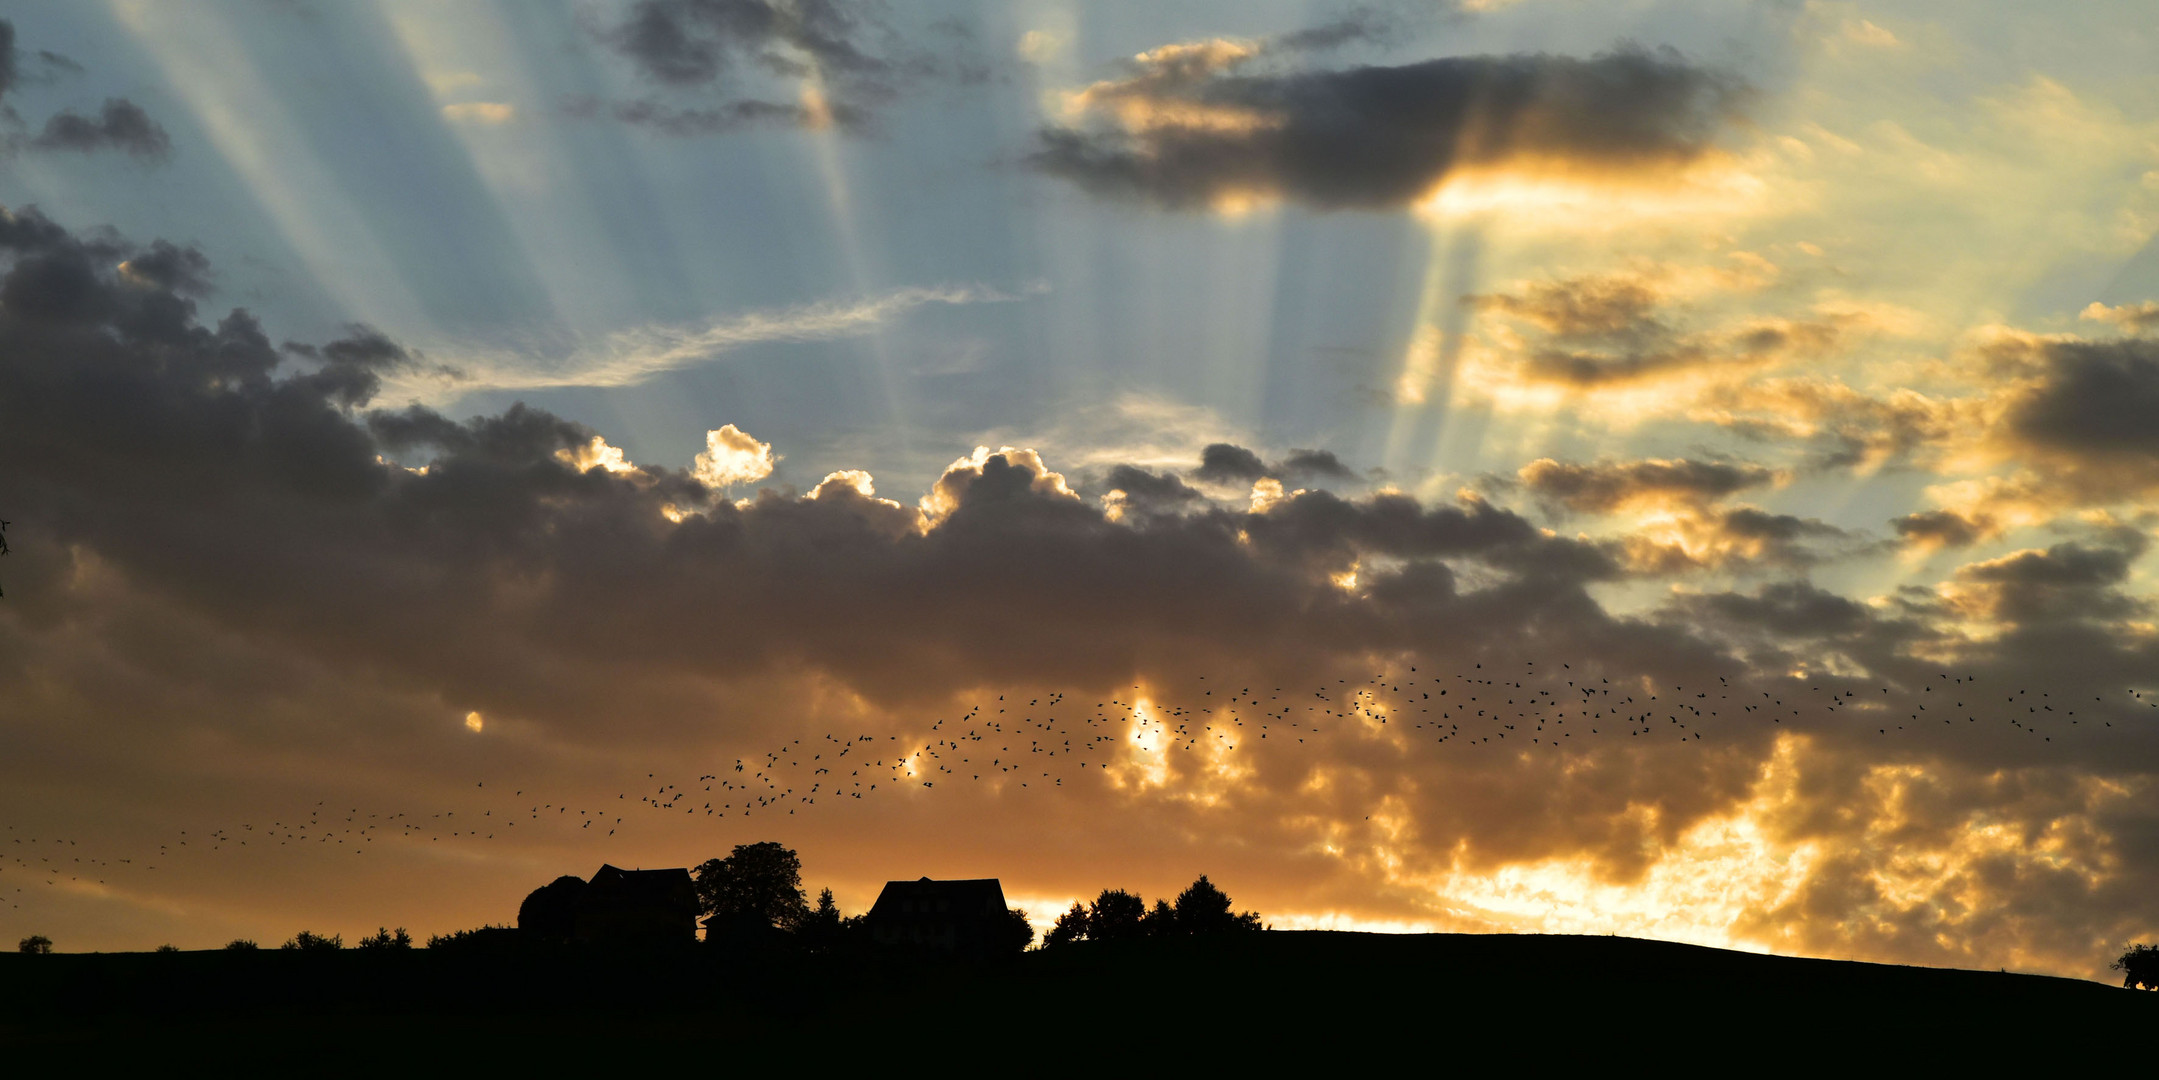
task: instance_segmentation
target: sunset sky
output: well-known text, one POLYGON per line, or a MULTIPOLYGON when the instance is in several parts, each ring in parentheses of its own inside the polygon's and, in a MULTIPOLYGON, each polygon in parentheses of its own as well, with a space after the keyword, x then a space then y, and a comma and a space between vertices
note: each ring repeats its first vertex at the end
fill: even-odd
POLYGON ((2159 927, 2159 160, 2159 41, 2142 3, 1114 2, 102 0, 8 7, 0 67, 0 569, 0 933, 87 951, 511 922, 525 892, 565 872, 684 865, 777 839, 853 913, 889 878, 995 876, 1038 923, 1108 886, 1168 896, 1202 872, 1278 927, 1626 934, 1783 953, 2101 977, 2122 947, 2159 927))

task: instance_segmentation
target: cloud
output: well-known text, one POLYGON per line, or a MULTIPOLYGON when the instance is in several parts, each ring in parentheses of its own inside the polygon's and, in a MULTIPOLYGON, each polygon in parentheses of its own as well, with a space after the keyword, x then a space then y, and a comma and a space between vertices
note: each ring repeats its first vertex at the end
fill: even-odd
POLYGON ((513 390, 579 386, 610 387, 633 385, 662 374, 702 363, 727 352, 756 344, 828 341, 866 335, 895 318, 925 306, 1015 302, 1040 290, 1012 293, 975 286, 906 287, 856 301, 826 301, 785 308, 750 312, 698 326, 653 326, 618 332, 596 344, 554 353, 449 346, 429 350, 443 362, 431 370, 412 370, 386 384, 384 395, 401 400, 442 401, 485 390, 513 390))
MULTIPOLYGON (((755 439, 731 423, 719 429, 707 431, 707 448, 694 457, 692 475, 707 487, 726 489, 738 484, 755 482, 770 476, 778 460, 769 444, 755 439)), ((866 487, 869 482, 865 479, 860 487, 866 487)))
POLYGON ((2054 341, 2041 346, 2042 380, 2013 404, 2008 415, 2010 431, 2034 445, 2093 458, 2117 459, 2159 469, 2159 341, 2125 339, 2110 342, 2054 341))
POLYGON ((36 149, 81 152, 115 149, 147 161, 161 161, 170 155, 171 139, 164 129, 138 106, 124 98, 108 98, 95 118, 86 117, 67 109, 50 117, 39 134, 28 144, 36 149))
POLYGON ((1263 479, 1298 481, 1354 481, 1360 478, 1331 451, 1310 449, 1294 449, 1280 462, 1267 464, 1252 450, 1230 443, 1213 443, 1202 448, 1201 463, 1189 472, 1193 478, 1205 483, 1221 485, 1247 485, 1263 479))
POLYGON ((1864 549, 1852 533, 1817 519, 1769 512, 1757 507, 1743 506, 1714 510, 1690 510, 1668 515, 1622 537, 1616 544, 1628 573, 1646 577, 1684 576, 1711 570, 1741 572, 1802 569, 1864 549))
POLYGON ((123 279, 149 288, 168 290, 178 295, 201 296, 210 291, 211 272, 208 258, 198 249, 173 245, 163 240, 156 240, 145 251, 119 264, 118 273, 123 279))
POLYGON ((1217 39, 1161 47, 1133 58, 1121 78, 1098 82, 1071 95, 1068 110, 1080 125, 1045 127, 1029 164, 1099 195, 1136 199, 1171 208, 1207 207, 1248 199, 1280 199, 1325 209, 1402 207, 1428 195, 1453 172, 1470 168, 1513 168, 1601 175, 1663 170, 1702 159, 1737 117, 1749 93, 1737 76, 1692 65, 1674 51, 1619 50, 1584 59, 1543 54, 1450 57, 1395 67, 1362 66, 1337 70, 1274 70, 1260 62, 1288 51, 1282 44, 1217 39))
POLYGON ((1230 444, 1218 443, 1203 448, 1201 463, 1191 474, 1197 479, 1213 483, 1248 483, 1268 475, 1269 471, 1257 454, 1248 449, 1230 444))
POLYGON ((1892 524, 1895 531, 1908 545, 1920 550, 1929 550, 1969 546, 1992 535, 1995 531, 1992 518, 1983 514, 1971 516, 1952 510, 1934 510, 1908 514, 1894 520, 1892 524))
POLYGON ((887 65, 863 51, 855 41, 866 30, 862 11, 846 3, 775 0, 639 0, 619 24, 605 33, 607 42, 636 63, 641 73, 659 83, 704 86, 745 61, 766 68, 794 73, 806 62, 838 74, 882 72, 887 65))
POLYGON ((1659 275, 1628 273, 1528 283, 1516 292, 1465 296, 1462 301, 1482 311, 1524 322, 1539 331, 1539 341, 1521 346, 1510 376, 1523 381, 1586 388, 1636 383, 1718 369, 1725 372, 1827 353, 1840 343, 1853 317, 1830 315, 1804 320, 1761 317, 1709 331, 1688 331, 1674 325, 1664 314, 1667 295, 1659 275))
POLYGON ((1991 406, 1981 398, 1935 396, 1904 387, 1877 396, 1829 376, 1798 375, 1715 384, 1683 408, 1691 419, 1729 429, 1750 438, 1811 444, 1818 453, 1818 466, 1868 471, 1917 459, 1938 457, 1961 434, 1986 430, 1991 406))
POLYGON ((582 101, 572 111, 582 115, 609 114, 619 121, 676 137, 712 135, 758 124, 866 131, 876 113, 911 84, 940 77, 976 82, 987 76, 987 66, 971 52, 972 36, 957 24, 938 24, 950 52, 942 56, 907 46, 883 19, 881 6, 848 0, 637 0, 616 24, 595 28, 596 37, 630 62, 644 79, 666 91, 693 96, 691 104, 673 104, 651 97, 609 104, 582 101), (794 81, 800 88, 789 101, 756 95, 745 86, 760 80, 794 81))
POLYGON ((2124 530, 2098 545, 2073 540, 2041 549, 2028 549, 1960 567, 1946 595, 1952 605, 1970 616, 1990 621, 2020 624, 2116 620, 2149 612, 2150 602, 2120 593, 2116 587, 2126 580, 2132 563, 2148 549, 2149 541, 2139 533, 2124 530))
POLYGON ((1779 474, 1765 467, 1748 463, 1706 462, 1687 459, 1649 459, 1629 462, 1563 463, 1545 457, 1522 467, 1517 474, 1522 485, 1533 494, 1579 512, 1602 514, 1643 507, 1654 508, 1712 502, 1747 489, 1777 482, 1779 474))
MULTIPOLYGON (((68 109, 52 115, 27 145, 38 150, 83 152, 116 149, 148 162, 159 162, 170 156, 171 138, 143 109, 124 97, 107 98, 96 117, 87 117, 68 109)), ((0 101, 21 82, 23 75, 14 24, 9 20, 0 18, 0 101)), ((53 73, 81 73, 82 67, 63 55, 40 49, 36 54, 49 79, 53 73)), ((0 111, 12 124, 20 120, 10 105, 0 104, 0 111)))
POLYGON ((2140 334, 2153 329, 2159 329, 2159 300, 2110 307, 2095 300, 2080 312, 2080 318, 2116 324, 2129 333, 2140 334))
POLYGON ((1183 513, 1206 497, 1173 475, 1161 475, 1133 465, 1119 465, 1110 470, 1101 485, 1107 489, 1102 496, 1106 516, 1113 521, 1122 521, 1129 514, 1183 513))

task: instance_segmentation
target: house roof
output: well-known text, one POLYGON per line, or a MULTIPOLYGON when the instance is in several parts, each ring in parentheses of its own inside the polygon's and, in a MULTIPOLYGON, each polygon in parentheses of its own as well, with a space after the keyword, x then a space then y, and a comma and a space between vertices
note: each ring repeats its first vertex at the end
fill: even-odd
POLYGON ((966 916, 1001 914, 1007 909, 999 880, 994 878, 939 880, 924 877, 913 881, 891 881, 886 884, 869 914, 874 918, 904 918, 933 913, 966 916))
POLYGON ((696 897, 689 871, 685 868, 624 870, 604 863, 594 875, 578 901, 583 905, 614 905, 621 904, 679 906, 696 907, 696 897))

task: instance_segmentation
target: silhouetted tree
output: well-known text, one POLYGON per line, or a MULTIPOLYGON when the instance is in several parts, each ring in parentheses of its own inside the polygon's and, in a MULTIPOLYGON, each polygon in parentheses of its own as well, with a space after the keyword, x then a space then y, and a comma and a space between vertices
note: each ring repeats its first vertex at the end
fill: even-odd
POLYGON ((1043 937, 1043 947, 1048 948, 1070 944, 1090 938, 1090 916, 1086 907, 1076 901, 1070 910, 1062 914, 1049 932, 1043 937))
POLYGON ((1008 907, 1005 921, 1000 930, 999 952, 1020 953, 1028 949, 1034 940, 1035 932, 1024 909, 1008 907))
POLYGON ((252 951, 260 949, 258 943, 250 939, 240 938, 228 942, 223 948, 228 951, 252 951))
POLYGON ((1175 913, 1167 900, 1157 899, 1153 907, 1143 917, 1140 923, 1140 933, 1145 936, 1167 936, 1177 932, 1175 913))
POLYGON ((2159 944, 2140 943, 2131 945, 2114 963, 2112 967, 2125 973, 2124 988, 2142 987, 2159 990, 2159 944))
POLYGON ((47 936, 35 934, 21 939, 18 944, 18 951, 23 954, 38 955, 47 955, 53 951, 53 943, 47 936))
POLYGON ((586 880, 572 875, 564 875, 528 894, 518 910, 517 927, 523 933, 536 938, 554 941, 567 941, 572 937, 575 927, 575 909, 578 900, 587 886, 586 880))
POLYGON ((844 921, 830 888, 822 888, 815 909, 802 919, 795 932, 803 945, 814 952, 826 952, 836 946, 840 939, 844 921))
POLYGON ((796 853, 778 843, 769 841, 735 847, 726 859, 711 859, 694 869, 695 885, 703 910, 710 915, 751 919, 782 929, 794 929, 810 916, 801 882, 800 861, 796 853))
POLYGON ((1174 923, 1178 933, 1193 934, 1257 930, 1264 928, 1256 912, 1231 913, 1231 899, 1202 875, 1177 897, 1174 909, 1174 923))
POLYGON ((1145 901, 1139 895, 1122 890, 1106 889, 1090 905, 1087 914, 1087 930, 1089 938, 1095 940, 1119 940, 1141 936, 1145 932, 1143 926, 1147 916, 1145 901))
POLYGON ((153 951, 158 954, 175 954, 181 952, 176 945, 166 943, 156 947, 153 951))
POLYGON ((341 935, 318 935, 310 931, 303 930, 279 947, 281 950, 304 951, 335 951, 343 948, 341 935))
POLYGON ((403 926, 393 931, 379 927, 376 934, 361 939, 357 944, 358 949, 377 951, 411 950, 413 946, 413 939, 403 926))

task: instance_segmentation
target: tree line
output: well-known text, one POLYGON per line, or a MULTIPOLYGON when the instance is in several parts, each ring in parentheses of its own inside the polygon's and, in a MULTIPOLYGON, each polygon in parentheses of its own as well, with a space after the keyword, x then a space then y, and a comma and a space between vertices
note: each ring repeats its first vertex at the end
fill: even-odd
POLYGON ((1150 909, 1139 894, 1120 889, 1104 889, 1092 902, 1074 904, 1044 937, 1044 947, 1053 948, 1085 941, 1108 941, 1152 937, 1256 931, 1266 929, 1258 913, 1250 911, 1233 913, 1231 899, 1203 874, 1172 902, 1158 898, 1150 909))

